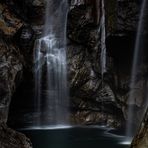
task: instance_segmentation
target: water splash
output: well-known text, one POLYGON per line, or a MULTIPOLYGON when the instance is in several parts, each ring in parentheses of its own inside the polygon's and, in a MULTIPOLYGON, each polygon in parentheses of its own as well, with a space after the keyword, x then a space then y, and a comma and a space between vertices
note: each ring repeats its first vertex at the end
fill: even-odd
POLYGON ((46 5, 45 24, 44 26, 43 35, 44 36, 39 39, 37 39, 35 44, 34 51, 35 74, 35 99, 38 116, 35 124, 38 126, 57 125, 61 125, 68 124, 68 107, 69 103, 68 98, 67 77, 66 56, 66 31, 67 11, 68 9, 67 4, 67 0, 47 0, 45 1, 46 5))
POLYGON ((144 13, 146 4, 146 0, 143 0, 142 4, 141 9, 139 20, 139 22, 138 26, 136 39, 135 46, 133 62, 131 74, 130 92, 128 102, 129 105, 128 110, 126 130, 126 133, 127 139, 133 136, 133 130, 134 126, 133 128, 134 117, 135 119, 134 114, 134 110, 135 98, 134 100, 135 96, 134 91, 131 91, 137 88, 135 88, 136 84, 136 80, 139 67, 141 61, 139 56, 142 49, 141 48, 142 38, 141 34, 142 35, 144 28, 144 13))

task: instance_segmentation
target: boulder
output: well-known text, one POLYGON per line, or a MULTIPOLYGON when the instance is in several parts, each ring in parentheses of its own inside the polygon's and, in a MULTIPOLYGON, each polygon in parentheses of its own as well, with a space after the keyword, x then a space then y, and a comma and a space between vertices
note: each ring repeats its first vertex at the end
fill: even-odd
POLYGON ((0 31, 6 36, 11 36, 11 37, 15 35, 15 34, 23 25, 23 24, 22 20, 21 20, 12 13, 5 4, 0 4, 0 31))
POLYGON ((29 139, 28 138, 27 139, 25 135, 15 131, 9 128, 3 123, 4 124, 0 124, 0 147, 3 148, 32 148, 32 144, 31 144, 29 139))
POLYGON ((147 148, 148 146, 148 108, 145 115, 145 116, 140 126, 139 130, 132 143, 131 148, 147 148))

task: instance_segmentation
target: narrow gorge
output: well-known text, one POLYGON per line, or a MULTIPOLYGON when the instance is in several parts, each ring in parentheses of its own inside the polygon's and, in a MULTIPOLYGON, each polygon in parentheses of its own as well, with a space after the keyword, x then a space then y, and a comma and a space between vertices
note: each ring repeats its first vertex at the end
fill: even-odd
POLYGON ((0 3, 0 148, 79 148, 96 147, 105 148, 109 147, 114 148, 148 148, 148 95, 147 91, 148 87, 148 53, 147 49, 148 45, 148 16, 147 0, 66 0, 1 0, 0 3))

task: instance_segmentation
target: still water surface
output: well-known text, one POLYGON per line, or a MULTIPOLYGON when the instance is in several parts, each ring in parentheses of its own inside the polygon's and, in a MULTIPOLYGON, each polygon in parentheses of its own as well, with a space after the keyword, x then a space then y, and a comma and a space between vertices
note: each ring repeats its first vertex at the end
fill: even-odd
POLYGON ((31 140, 34 148, 129 148, 129 145, 122 144, 125 138, 126 137, 119 135, 121 136, 119 136, 109 133, 107 129, 103 128, 99 128, 93 127, 95 128, 76 127, 72 127, 74 128, 55 129, 57 128, 49 129, 30 129, 22 130, 21 132, 25 133, 31 140))

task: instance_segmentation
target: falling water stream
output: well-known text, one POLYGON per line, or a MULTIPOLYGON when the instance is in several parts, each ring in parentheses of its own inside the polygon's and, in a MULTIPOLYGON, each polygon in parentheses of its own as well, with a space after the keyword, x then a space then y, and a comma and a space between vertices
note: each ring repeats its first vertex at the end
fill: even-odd
POLYGON ((106 43, 105 42, 106 36, 105 21, 105 13, 104 0, 102 0, 101 3, 101 15, 102 13, 101 18, 100 26, 101 36, 101 61, 100 59, 101 65, 101 72, 102 78, 103 80, 103 76, 106 71, 107 71, 106 68, 106 43))
MULTIPOLYGON (((101 53, 100 60, 101 74, 102 84, 101 93, 103 93, 104 89, 104 72, 105 74, 107 70, 106 67, 106 33, 105 18, 105 9, 104 0, 99 1, 101 2, 101 8, 100 12, 98 11, 101 15, 100 23, 99 28, 100 37, 101 43, 101 53)), ((104 107, 103 101, 104 101, 102 97, 101 104, 101 110, 103 115, 103 105, 104 107)))
MULTIPOLYGON (((118 136, 109 133, 109 129, 105 128, 95 127, 73 127, 69 129, 65 128, 62 129, 63 125, 68 125, 69 117, 69 112, 68 107, 69 103, 67 82, 66 53, 66 32, 67 10, 67 0, 46 0, 46 4, 45 23, 43 32, 42 37, 36 40, 34 50, 35 77, 35 106, 37 114, 37 118, 35 118, 34 123, 35 128, 26 129, 22 131, 30 138, 32 142, 34 147, 39 148, 83 148, 98 147, 105 148, 109 147, 114 148, 116 147, 121 148, 127 148, 127 145, 120 144, 124 137, 125 136, 118 136)), ((101 8, 100 32, 101 34, 101 62, 100 60, 101 68, 102 79, 103 81, 103 76, 106 71, 106 52, 105 37, 105 15, 104 0, 101 0, 102 7, 101 8)), ((94 75, 93 70, 91 74, 92 78, 94 75)))
POLYGON ((135 96, 134 91, 131 90, 135 89, 137 88, 135 88, 136 84, 136 80, 137 74, 139 68, 140 62, 139 58, 141 49, 142 35, 144 28, 144 13, 146 4, 146 0, 143 0, 142 4, 141 9, 139 20, 139 22, 138 26, 136 39, 135 46, 133 61, 132 69, 131 74, 131 80, 130 89, 131 89, 129 96, 128 103, 129 105, 128 110, 126 132, 127 140, 129 140, 133 135, 133 130, 134 130, 133 123, 135 120, 134 121, 135 116, 134 111, 134 107, 133 107, 135 103, 135 98, 134 100, 135 96))
POLYGON ((45 23, 42 37, 36 40, 34 51, 35 73, 35 99, 38 116, 37 121, 35 121, 38 126, 57 125, 63 125, 68 124, 68 96, 67 79, 66 56, 66 31, 67 11, 68 9, 67 4, 67 0, 48 0, 44 2, 46 2, 46 6, 45 23))

